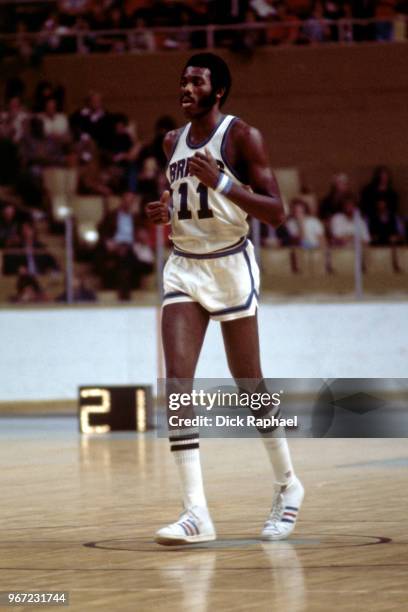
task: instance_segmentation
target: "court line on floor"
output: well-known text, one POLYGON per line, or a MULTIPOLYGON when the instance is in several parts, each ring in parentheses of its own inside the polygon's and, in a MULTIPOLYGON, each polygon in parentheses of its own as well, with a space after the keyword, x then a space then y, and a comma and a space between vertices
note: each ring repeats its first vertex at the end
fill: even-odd
MULTIPOLYGON (((217 568, 217 573, 223 572, 252 571, 267 571, 272 572, 278 569, 301 572, 312 570, 343 570, 357 569, 362 571, 378 569, 392 569, 408 567, 408 563, 403 563, 397 564, 393 563, 389 564, 369 564, 363 565, 360 563, 353 565, 326 565, 314 566, 304 565, 295 569, 292 565, 275 567, 270 565, 266 566, 231 567, 217 568)), ((94 572, 142 572, 140 573, 156 571, 160 572, 164 571, 168 572, 181 572, 192 573, 196 572, 200 573, 204 571, 214 572, 214 568, 190 568, 186 567, 172 568, 164 567, 122 568, 105 567, 107 568, 40 568, 30 568, 0 567, 0 571, 57 572, 61 573, 94 572)))

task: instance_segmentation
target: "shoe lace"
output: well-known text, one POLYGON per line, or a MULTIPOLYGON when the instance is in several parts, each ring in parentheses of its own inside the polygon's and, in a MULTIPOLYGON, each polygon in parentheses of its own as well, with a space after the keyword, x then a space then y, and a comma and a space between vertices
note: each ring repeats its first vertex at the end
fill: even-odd
POLYGON ((282 494, 279 489, 273 497, 272 506, 271 512, 266 524, 269 525, 279 522, 281 518, 283 510, 283 498, 282 494))
POLYGON ((191 509, 184 509, 180 515, 177 521, 177 523, 180 523, 186 520, 187 519, 191 519, 195 521, 196 523, 197 519, 197 518, 191 509))

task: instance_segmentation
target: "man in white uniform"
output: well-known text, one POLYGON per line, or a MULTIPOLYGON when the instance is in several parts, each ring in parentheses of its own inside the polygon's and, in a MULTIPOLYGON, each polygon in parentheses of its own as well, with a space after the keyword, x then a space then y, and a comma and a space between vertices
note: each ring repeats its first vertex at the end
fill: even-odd
MULTIPOLYGON (((166 190, 159 201, 147 205, 147 215, 156 223, 171 223, 174 249, 164 269, 164 299, 162 315, 162 334, 168 384, 167 393, 189 391, 187 380, 193 379, 198 359, 210 318, 220 321, 230 372, 235 379, 250 379, 256 382, 254 390, 266 390, 261 369, 257 319, 257 303, 259 287, 259 273, 252 245, 247 238, 248 226, 246 219, 248 214, 276 227, 284 221, 285 215, 278 188, 269 164, 262 137, 259 131, 233 116, 221 114, 220 108, 227 98, 231 84, 230 71, 222 58, 210 53, 201 53, 190 58, 183 71, 180 84, 180 102, 189 123, 182 128, 168 133, 163 143, 168 160, 167 174, 172 194, 166 190)), ((177 521, 159 530, 155 541, 164 545, 193 543, 214 540, 216 533, 207 507, 200 464, 198 429, 192 427, 169 430, 169 440, 179 473, 182 489, 184 510, 177 521)), ((259 429, 274 470, 275 478, 272 510, 264 526, 262 537, 269 540, 284 539, 293 531, 303 496, 303 487, 294 472, 286 439, 282 430, 259 429)), ((272 408, 268 414, 278 417, 278 409, 272 408)))

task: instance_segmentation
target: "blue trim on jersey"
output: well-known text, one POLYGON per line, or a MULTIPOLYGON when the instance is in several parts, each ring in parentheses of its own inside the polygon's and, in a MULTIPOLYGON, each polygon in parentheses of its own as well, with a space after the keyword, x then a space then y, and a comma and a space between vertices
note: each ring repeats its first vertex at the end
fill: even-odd
POLYGON ((189 148, 194 149, 198 149, 206 145, 213 137, 227 116, 228 115, 223 115, 216 125, 211 133, 205 140, 200 143, 195 145, 190 142, 190 138, 191 124, 186 137, 186 144, 189 148))
POLYGON ((174 246, 173 252, 175 255, 184 257, 192 259, 213 259, 235 254, 244 251, 248 245, 248 241, 246 238, 242 243, 222 251, 217 251, 204 254, 196 254, 188 252, 181 251, 174 246))
POLYGON ((226 152, 226 146, 227 138, 229 131, 231 127, 235 122, 239 118, 234 117, 231 121, 226 130, 223 136, 220 149, 221 155, 222 160, 234 177, 242 183, 244 182, 242 179, 234 169, 229 163, 227 159, 226 152))

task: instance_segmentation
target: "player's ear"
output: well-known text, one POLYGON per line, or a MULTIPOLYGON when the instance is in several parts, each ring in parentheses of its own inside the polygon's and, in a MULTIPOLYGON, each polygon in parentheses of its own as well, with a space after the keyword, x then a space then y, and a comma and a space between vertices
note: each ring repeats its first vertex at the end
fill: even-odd
POLYGON ((226 89, 224 88, 219 88, 216 93, 216 98, 219 103, 220 103, 226 91, 226 89))

